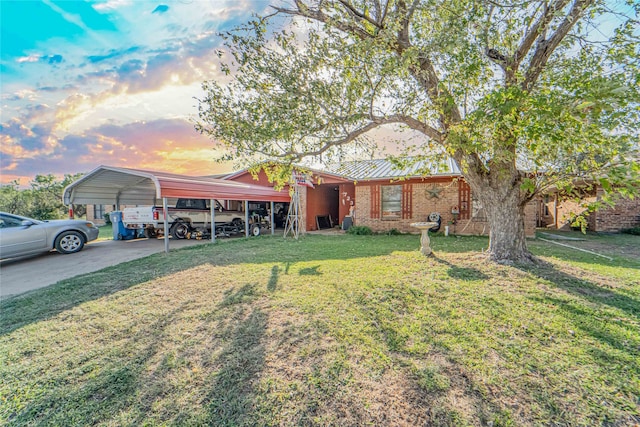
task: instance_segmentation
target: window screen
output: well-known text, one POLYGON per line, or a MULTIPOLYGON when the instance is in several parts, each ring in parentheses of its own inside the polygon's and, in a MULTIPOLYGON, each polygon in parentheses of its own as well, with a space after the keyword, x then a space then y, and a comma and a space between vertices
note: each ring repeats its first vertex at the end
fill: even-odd
POLYGON ((381 186, 382 219, 398 219, 401 217, 402 205, 402 185, 391 185, 389 186, 381 186))

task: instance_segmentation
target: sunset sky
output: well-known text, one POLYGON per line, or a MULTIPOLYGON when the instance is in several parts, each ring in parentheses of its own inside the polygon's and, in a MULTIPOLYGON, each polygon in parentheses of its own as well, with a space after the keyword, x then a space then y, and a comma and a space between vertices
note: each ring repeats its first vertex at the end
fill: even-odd
POLYGON ((189 118, 197 115, 197 98, 202 94, 200 86, 204 80, 220 78, 215 48, 221 48, 221 40, 216 34, 247 21, 253 13, 260 13, 268 9, 269 2, 258 0, 185 0, 160 2, 140 0, 66 1, 25 1, 1 0, 0 5, 1 27, 1 115, 0 119, 1 183, 18 179, 24 186, 37 174, 56 174, 87 172, 100 165, 131 167, 197 175, 229 171, 232 165, 215 164, 215 143, 196 132, 189 118))

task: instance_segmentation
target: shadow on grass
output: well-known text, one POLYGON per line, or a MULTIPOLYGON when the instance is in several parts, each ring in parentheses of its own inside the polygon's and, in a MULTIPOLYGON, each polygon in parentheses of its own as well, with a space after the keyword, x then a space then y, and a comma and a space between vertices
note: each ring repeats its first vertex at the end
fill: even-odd
POLYGON ((605 305, 622 311, 636 318, 636 320, 640 319, 640 300, 636 299, 589 281, 579 278, 560 270, 548 264, 540 266, 519 265, 518 268, 527 273, 550 282, 557 287, 573 295, 578 296, 592 303, 600 305, 605 305))
POLYGON ((448 266, 447 274, 452 278, 455 279, 466 281, 487 280, 489 277, 485 274, 477 269, 468 267, 461 267, 453 264, 443 259, 438 257, 434 254, 432 258, 441 264, 448 266))
POLYGON ((308 268, 304 268, 299 270, 299 275, 307 275, 307 276, 311 275, 316 276, 322 275, 323 274, 317 270, 321 267, 319 265, 317 266, 310 267, 308 268))
POLYGON ((271 273, 267 286, 267 290, 270 292, 275 292, 277 289, 278 280, 279 276, 280 268, 276 265, 275 264, 272 268, 271 273))
MULTIPOLYGON (((265 349, 262 340, 265 334, 267 323, 267 316, 260 308, 253 308, 247 313, 247 307, 238 305, 231 316, 221 334, 227 343, 214 364, 222 367, 210 377, 211 384, 209 392, 202 403, 206 408, 204 425, 254 425, 253 419, 255 410, 255 399, 259 392, 255 389, 256 381, 264 367, 265 359, 265 349)), ((235 305, 250 301, 256 289, 256 285, 246 285, 234 293, 229 293, 220 305, 222 307, 228 306, 231 302, 235 305)), ((202 355, 203 359, 209 355, 202 355)))
POLYGON ((138 330, 127 339, 108 344, 96 357, 77 361, 71 358, 66 363, 68 369, 47 372, 42 380, 46 385, 45 392, 15 410, 6 420, 13 425, 95 425, 104 423, 119 425, 254 425, 256 391, 254 387, 265 362, 264 338, 268 316, 259 308, 250 306, 256 286, 246 285, 228 293, 218 305, 215 316, 204 320, 198 333, 200 338, 194 346, 175 346, 171 339, 173 327, 183 321, 181 314, 188 307, 181 305, 138 330), (192 369, 205 369, 210 372, 198 389, 198 394, 190 397, 188 389, 194 385, 188 380, 193 377, 192 369))
MULTIPOLYGON (((267 236, 262 236, 254 239, 240 239, 223 243, 199 245, 172 251, 168 254, 160 253, 62 281, 50 286, 19 295, 0 300, 0 336, 32 323, 47 319, 83 303, 101 298, 167 275, 174 274, 203 265, 222 266, 245 263, 257 264, 272 263, 285 263, 284 274, 288 274, 291 265, 302 261, 358 258, 387 255, 398 250, 413 250, 415 245, 414 239, 395 236, 382 239, 371 236, 348 236, 339 243, 334 236, 308 236, 296 241, 267 236)), ((272 270, 272 277, 269 282, 269 290, 275 290, 279 271, 272 270)), ((314 274, 311 268, 306 274, 314 274)))
MULTIPOLYGON (((107 296, 164 276, 177 273, 203 265, 222 266, 245 263, 255 264, 274 263, 285 264, 285 269, 272 270, 267 289, 272 292, 276 289, 279 274, 288 274, 290 267, 297 262, 334 259, 343 260, 388 255, 398 251, 417 252, 420 247, 419 235, 387 236, 355 236, 345 235, 338 239, 334 236, 306 236, 297 241, 268 236, 263 236, 253 239, 240 239, 223 243, 199 245, 172 251, 168 254, 156 254, 91 273, 62 281, 54 285, 24 294, 0 300, 0 337, 26 325, 53 317, 80 304, 107 296)), ((488 242, 487 237, 453 237, 433 236, 432 246, 437 253, 479 252, 488 242)), ((451 277, 464 280, 480 280, 484 278, 481 272, 451 265, 449 272, 451 277)), ((301 274, 319 275, 317 269, 310 268, 301 270, 301 274)))
POLYGON ((93 360, 85 360, 74 365, 75 374, 56 371, 45 374, 43 380, 51 383, 48 390, 30 404, 9 416, 9 421, 15 425, 70 425, 69 414, 73 414, 73 425, 94 425, 112 417, 116 414, 135 405, 145 405, 138 401, 138 395, 145 369, 152 358, 163 351, 162 337, 166 328, 172 324, 182 307, 178 307, 171 312, 159 318, 147 327, 142 329, 123 343, 119 343, 120 350, 127 348, 128 358, 117 358, 113 361, 101 355, 97 365, 93 360), (151 341, 135 351, 137 342, 151 341), (75 376, 74 380, 70 381, 68 376, 75 376))

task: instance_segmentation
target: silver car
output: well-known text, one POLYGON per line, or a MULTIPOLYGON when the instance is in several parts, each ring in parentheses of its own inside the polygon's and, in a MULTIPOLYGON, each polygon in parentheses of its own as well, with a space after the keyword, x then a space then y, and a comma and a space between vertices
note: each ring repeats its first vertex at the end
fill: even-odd
POLYGON ((55 249, 62 254, 68 254, 80 251, 86 242, 97 239, 100 230, 92 222, 79 220, 58 220, 42 221, 7 213, 0 212, 0 259, 5 259, 45 252, 55 249))

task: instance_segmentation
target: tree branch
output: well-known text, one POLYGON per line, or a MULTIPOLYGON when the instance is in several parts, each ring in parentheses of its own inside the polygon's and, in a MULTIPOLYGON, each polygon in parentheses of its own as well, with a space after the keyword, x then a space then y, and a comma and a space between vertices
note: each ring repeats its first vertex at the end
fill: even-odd
POLYGON ((271 7, 280 13, 312 19, 333 26, 338 29, 349 34, 352 34, 362 40, 375 37, 371 34, 370 34, 364 29, 351 23, 338 20, 327 15, 319 9, 313 10, 309 8, 301 0, 296 0, 296 5, 299 9, 289 9, 272 6, 271 7))
MULTIPOLYGON (((433 64, 425 53, 419 53, 417 64, 410 64, 409 69, 414 77, 427 93, 432 102, 437 105, 446 106, 446 100, 441 99, 442 95, 438 77, 433 64)), ((400 1, 398 5, 399 12, 402 16, 400 23, 400 29, 398 30, 396 52, 401 57, 411 46, 409 26, 411 18, 417 7, 418 1, 415 0, 410 9, 408 10, 404 1, 400 1)), ((458 107, 452 104, 447 107, 446 111, 442 110, 440 121, 446 130, 451 122, 460 122, 462 119, 458 107)), ((445 98, 449 98, 450 94, 444 92, 445 98)))
POLYGON ((410 116, 399 114, 388 116, 371 116, 371 121, 363 126, 346 134, 343 138, 326 141, 321 147, 314 151, 306 151, 303 153, 299 153, 295 150, 290 150, 281 154, 267 153, 261 150, 260 153, 283 158, 292 159, 296 161, 302 160, 305 157, 321 155, 333 147, 345 145, 352 142, 359 137, 376 128, 386 124, 404 124, 410 128, 418 131, 436 142, 441 143, 444 141, 444 135, 434 128, 410 116))
POLYGON ((521 62, 530 50, 537 38, 545 31, 552 20, 556 12, 562 10, 569 2, 569 0, 558 0, 551 7, 546 7, 541 17, 535 22, 533 26, 529 28, 518 48, 515 53, 513 59, 514 68, 513 72, 515 73, 521 62))
POLYGON ((358 11, 346 0, 338 0, 338 2, 344 6, 351 15, 357 18, 365 21, 379 29, 383 29, 382 21, 377 21, 373 20, 368 16, 364 13, 358 11))
POLYGON ((585 10, 585 9, 593 4, 596 0, 576 0, 568 14, 556 30, 549 40, 540 40, 527 69, 524 80, 522 83, 522 89, 528 92, 532 89, 548 60, 558 46, 577 22, 580 16, 585 10))
MULTIPOLYGON (((418 57, 417 63, 410 65, 408 69, 420 85, 427 93, 433 103, 440 106, 442 110, 440 121, 445 129, 452 123, 460 122, 462 117, 457 106, 447 100, 452 98, 446 90, 439 87, 440 82, 433 64, 426 54, 422 53, 418 57)), ((353 23, 340 20, 335 17, 327 15, 319 9, 311 9, 301 0, 295 0, 297 10, 274 7, 277 11, 287 14, 313 19, 338 29, 346 33, 351 34, 362 40, 374 38, 375 36, 359 26, 353 23)), ((396 10, 401 18, 397 39, 388 42, 388 48, 401 57, 411 46, 409 26, 411 19, 419 4, 419 0, 414 0, 409 8, 404 1, 400 1, 396 10)), ((337 0, 343 7, 350 8, 348 14, 365 15, 360 12, 352 10, 353 8, 347 0, 337 0)), ((386 16, 387 3, 384 14, 386 16)))

